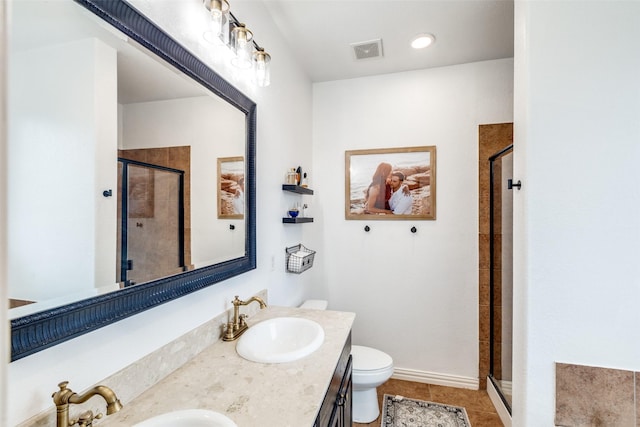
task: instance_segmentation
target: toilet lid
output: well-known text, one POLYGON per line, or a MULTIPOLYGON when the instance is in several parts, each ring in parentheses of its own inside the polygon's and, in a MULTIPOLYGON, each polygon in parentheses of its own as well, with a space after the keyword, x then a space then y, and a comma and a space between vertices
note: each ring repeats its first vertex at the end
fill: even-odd
POLYGON ((393 361, 389 355, 379 350, 363 346, 353 345, 351 351, 353 358, 353 370, 369 371, 382 369, 392 365, 393 361))

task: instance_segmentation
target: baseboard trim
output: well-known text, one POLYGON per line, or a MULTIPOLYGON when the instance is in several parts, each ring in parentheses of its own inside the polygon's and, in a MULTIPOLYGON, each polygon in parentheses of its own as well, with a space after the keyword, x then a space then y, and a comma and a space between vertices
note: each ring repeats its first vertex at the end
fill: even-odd
POLYGON ((505 427, 512 427, 512 418, 503 401, 490 378, 487 378, 487 392, 502 422, 505 427))
POLYGON ((400 368, 394 368, 394 373, 391 378, 430 384, 459 388, 478 390, 479 388, 479 380, 476 378, 465 377, 431 372, 400 368))

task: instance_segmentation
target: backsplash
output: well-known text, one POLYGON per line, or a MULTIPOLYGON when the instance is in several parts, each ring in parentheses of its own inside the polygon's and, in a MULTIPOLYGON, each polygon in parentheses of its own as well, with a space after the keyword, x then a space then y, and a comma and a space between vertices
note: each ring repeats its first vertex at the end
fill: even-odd
MULTIPOLYGON (((206 323, 196 328, 98 383, 109 387, 115 392, 122 403, 126 405, 145 391, 190 360, 206 348, 220 339, 225 325, 233 314, 233 307, 206 323)), ((52 401, 50 409, 37 415, 18 425, 18 427, 48 427, 56 425, 56 409, 52 401)), ((77 414, 90 409, 95 413, 105 413, 104 401, 99 398, 92 398, 83 405, 73 405, 73 414, 77 414)), ((251 317, 260 309, 256 303, 244 307, 242 312, 251 317)), ((265 289, 255 294, 268 303, 268 291, 265 289)), ((86 391, 74 389, 74 384, 70 383, 68 387, 78 393, 86 391)), ((51 384, 52 393, 56 388, 56 384, 51 384)))
POLYGON ((640 414, 640 388, 638 384, 640 379, 640 372, 560 363, 556 363, 556 404, 555 425, 566 427, 597 427, 601 426, 634 427, 640 426, 640 420, 636 414, 640 414))

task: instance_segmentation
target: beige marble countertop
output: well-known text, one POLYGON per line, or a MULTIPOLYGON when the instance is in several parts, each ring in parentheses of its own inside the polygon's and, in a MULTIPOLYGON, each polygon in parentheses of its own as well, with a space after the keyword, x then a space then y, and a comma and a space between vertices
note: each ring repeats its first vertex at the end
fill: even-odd
POLYGON ((101 426, 129 426, 154 416, 177 410, 188 409, 209 409, 225 414, 240 427, 287 427, 312 427, 330 382, 343 347, 349 334, 355 317, 354 313, 268 306, 247 320, 249 326, 270 318, 286 316, 307 318, 316 321, 324 328, 325 338, 321 347, 310 355, 297 361, 279 364, 264 364, 247 361, 239 356, 235 350, 236 342, 218 341, 197 355, 183 366, 130 402, 123 402, 124 408, 117 413, 103 418, 97 424, 101 426))

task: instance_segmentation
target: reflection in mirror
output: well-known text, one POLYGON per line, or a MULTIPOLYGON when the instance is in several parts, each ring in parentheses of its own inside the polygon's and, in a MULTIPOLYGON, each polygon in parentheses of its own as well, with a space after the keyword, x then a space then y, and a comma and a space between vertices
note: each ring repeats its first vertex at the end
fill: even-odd
POLYGON ((241 219, 244 217, 245 191, 245 173, 244 160, 242 156, 223 158, 218 158, 218 218, 234 218, 241 219))
MULTIPOLYGON (((190 251, 185 251, 184 240, 188 237, 184 227, 185 206, 184 193, 184 174, 191 168, 173 169, 150 163, 137 162, 123 158, 118 158, 118 249, 116 267, 120 281, 125 287, 150 281, 156 278, 176 274, 185 271, 186 261, 190 261, 190 251)), ((178 147, 187 150, 190 147, 178 147)))
MULTIPOLYGON (((9 64, 9 146, 8 235, 9 293, 11 309, 15 348, 17 327, 32 328, 40 319, 68 313, 71 306, 89 307, 98 300, 117 299, 126 290, 140 288, 139 293, 165 286, 172 293, 145 308, 255 268, 255 194, 254 181, 255 105, 123 2, 86 0, 12 1, 12 29, 9 64), (232 164, 234 184, 231 205, 241 206, 246 212, 219 216, 221 202, 219 159, 244 159, 232 164), (124 32, 115 29, 90 12, 94 12, 124 32)), ((127 307, 124 314, 106 315, 115 319, 136 313, 137 307, 127 307)), ((80 325, 81 330, 103 326, 94 319, 90 326, 80 325)), ((39 338, 52 344, 68 337, 39 338)), ((40 346, 28 343, 30 354, 40 346)))

